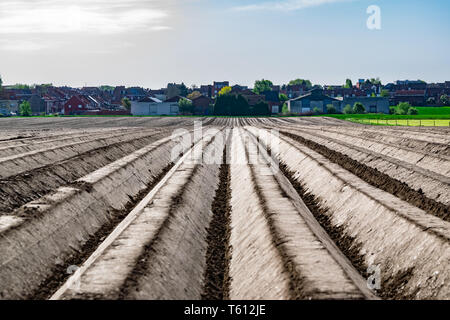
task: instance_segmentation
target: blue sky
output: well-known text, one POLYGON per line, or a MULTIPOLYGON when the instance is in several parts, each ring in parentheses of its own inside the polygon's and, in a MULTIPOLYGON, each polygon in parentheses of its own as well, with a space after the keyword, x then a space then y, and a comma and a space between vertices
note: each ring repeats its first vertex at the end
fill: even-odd
POLYGON ((257 79, 265 78, 277 83, 285 83, 294 78, 306 78, 320 84, 341 84, 348 78, 354 79, 379 76, 384 83, 398 79, 422 79, 428 81, 450 80, 450 18, 450 1, 442 0, 421 1, 417 0, 235 0, 228 1, 211 0, 3 0, 0 4, 0 71, 5 83, 45 83, 64 84, 76 86, 110 84, 136 85, 155 88, 163 87, 169 82, 184 82, 188 85, 199 85, 223 80, 250 85, 257 79), (369 15, 365 11, 369 5, 377 5, 381 10, 381 30, 369 30, 365 24, 369 15))

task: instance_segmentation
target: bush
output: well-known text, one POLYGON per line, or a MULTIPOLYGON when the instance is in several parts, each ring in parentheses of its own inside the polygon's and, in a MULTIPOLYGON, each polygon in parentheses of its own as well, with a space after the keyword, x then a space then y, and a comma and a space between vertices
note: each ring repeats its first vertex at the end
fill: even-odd
POLYGON ((330 114, 336 114, 337 112, 337 110, 332 104, 328 104, 327 107, 327 113, 330 114))
POLYGON ((282 114, 288 114, 289 112, 288 106, 287 103, 284 103, 282 107, 282 111, 281 109, 282 114))
POLYGON ((345 114, 352 114, 353 112, 353 107, 352 109, 351 105, 348 104, 344 107, 343 112, 345 114))
POLYGON ((315 107, 314 108, 313 110, 314 114, 320 114, 321 112, 319 108, 315 107))
POLYGON ((399 115, 407 115, 409 110, 411 107, 409 103, 405 102, 400 102, 396 107, 396 114, 399 115))
POLYGON ((193 114, 194 112, 194 108, 191 100, 185 98, 181 98, 178 103, 179 105, 179 109, 182 114, 193 114))
POLYGON ((259 102, 259 103, 253 106, 250 111, 252 115, 260 116, 264 116, 271 115, 271 110, 269 110, 269 105, 265 102, 259 102))
POLYGON ((389 108, 389 112, 391 115, 395 115, 396 113, 396 107, 394 106, 390 106, 389 108))
POLYGON ((250 106, 248 104, 247 100, 241 95, 235 96, 237 95, 227 94, 218 96, 214 105, 213 110, 213 115, 224 116, 238 116, 253 115, 254 110, 250 110, 250 106))
POLYGON ((359 102, 356 102, 353 107, 353 113, 358 114, 362 114, 366 112, 365 108, 363 104, 359 102))
POLYGON ((19 107, 19 112, 21 116, 31 116, 32 114, 30 103, 27 101, 25 101, 21 103, 19 107))
POLYGON ((418 110, 416 108, 410 107, 408 111, 408 115, 418 115, 418 110))

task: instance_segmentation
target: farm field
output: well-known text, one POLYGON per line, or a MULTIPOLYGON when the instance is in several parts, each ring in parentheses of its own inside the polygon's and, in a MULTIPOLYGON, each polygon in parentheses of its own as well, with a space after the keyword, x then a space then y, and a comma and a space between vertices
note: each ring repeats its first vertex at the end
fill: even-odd
POLYGON ((450 127, 367 126, 330 117, 272 118, 157 117, 145 118, 121 117, 0 118, 0 299, 165 299, 240 299, 244 300, 265 299, 450 299, 450 127))
POLYGON ((415 126, 434 127, 450 127, 450 107, 415 107, 418 111, 418 115, 397 115, 375 114, 339 114, 321 115, 320 117, 324 116, 353 122, 363 124, 389 126, 410 126, 417 127, 415 126))

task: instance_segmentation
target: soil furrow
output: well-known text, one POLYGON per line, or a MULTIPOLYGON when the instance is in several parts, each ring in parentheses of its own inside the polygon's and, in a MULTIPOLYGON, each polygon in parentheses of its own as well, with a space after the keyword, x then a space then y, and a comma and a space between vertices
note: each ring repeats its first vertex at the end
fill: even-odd
POLYGON ((0 204, 0 214, 6 214, 23 205, 39 198, 61 186, 67 185, 88 174, 149 144, 163 137, 165 134, 158 134, 136 139, 132 138, 90 150, 67 159, 38 168, 4 179, 0 179, 0 196, 3 200, 0 204))
POLYGON ((450 221, 450 207, 424 196, 420 191, 413 190, 406 184, 391 177, 373 168, 367 166, 339 152, 330 149, 305 138, 285 131, 279 131, 284 135, 293 139, 301 143, 322 155, 331 161, 341 166, 373 186, 389 193, 423 210, 428 213, 440 218, 446 221, 450 221))
MULTIPOLYGON (((140 279, 148 273, 149 261, 156 252, 155 248, 161 240, 168 227, 176 213, 182 203, 189 186, 193 183, 193 179, 202 165, 201 163, 196 163, 190 172, 186 183, 182 185, 175 195, 170 200, 170 207, 167 216, 159 227, 149 243, 145 245, 136 261, 134 266, 123 283, 119 291, 118 299, 127 299, 137 291, 139 291, 140 279)), ((206 143, 205 147, 207 148, 210 144, 214 143, 215 135, 211 140, 206 143)))
POLYGON ((42 300, 50 298, 53 293, 58 289, 71 274, 67 272, 70 268, 70 266, 79 266, 94 252, 99 245, 127 215, 154 187, 166 175, 169 170, 173 167, 174 163, 169 163, 153 181, 149 184, 147 188, 141 191, 126 204, 122 210, 111 209, 109 214, 110 220, 102 226, 99 230, 89 237, 89 238, 83 246, 76 254, 72 255, 65 261, 54 268, 51 276, 44 280, 40 286, 25 299, 38 300, 42 300))
POLYGON ((213 216, 208 229, 208 238, 207 236, 208 247, 206 255, 206 267, 204 277, 205 281, 202 295, 202 299, 209 300, 221 300, 229 298, 229 274, 228 274, 230 254, 229 249, 230 225, 230 200, 231 196, 230 181, 230 168, 227 159, 226 145, 223 152, 223 162, 220 167, 219 172, 219 176, 220 182, 216 190, 214 200, 212 204, 212 210, 213 216))

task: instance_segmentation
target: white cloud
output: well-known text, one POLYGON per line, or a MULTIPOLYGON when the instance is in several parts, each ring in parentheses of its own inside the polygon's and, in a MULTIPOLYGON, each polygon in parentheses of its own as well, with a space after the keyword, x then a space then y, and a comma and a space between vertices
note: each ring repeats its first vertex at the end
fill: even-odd
POLYGON ((234 7, 235 10, 242 11, 272 10, 285 11, 292 11, 299 10, 311 7, 319 6, 325 4, 340 2, 353 1, 351 0, 285 0, 281 1, 269 1, 256 4, 234 7))
POLYGON ((0 34, 37 34, 86 32, 90 33, 113 34, 131 31, 139 31, 154 30, 170 16, 167 11, 157 8, 158 1, 114 0, 17 0, 0 2, 0 34))

